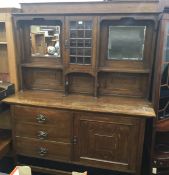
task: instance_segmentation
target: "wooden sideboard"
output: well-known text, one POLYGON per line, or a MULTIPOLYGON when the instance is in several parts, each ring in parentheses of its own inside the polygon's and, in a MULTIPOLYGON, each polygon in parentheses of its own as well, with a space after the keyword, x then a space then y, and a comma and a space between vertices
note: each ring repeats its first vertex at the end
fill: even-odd
MULTIPOLYGON (((13 14, 19 72, 18 78, 20 85, 20 91, 13 96, 6 98, 4 102, 11 104, 12 119, 13 127, 13 145, 15 152, 17 163, 30 165, 34 171, 50 174, 71 174, 72 170, 79 170, 76 166, 83 167, 86 171, 91 167, 99 169, 110 170, 110 174, 118 172, 137 175, 148 174, 148 171, 143 172, 143 164, 151 165, 152 127, 153 122, 156 115, 152 103, 152 84, 154 56, 159 19, 163 6, 159 1, 111 1, 113 2, 73 3, 41 3, 21 4, 22 9, 22 13, 13 14), (143 151, 146 153, 147 159, 143 158, 143 151), (75 169, 65 168, 68 166, 76 167, 75 169)), ((89 175, 100 174, 92 173, 89 171, 89 175)))
POLYGON ((48 92, 49 93, 26 91, 18 93, 14 96, 8 97, 4 101, 11 104, 13 127, 13 144, 17 155, 24 155, 24 156, 75 164, 107 169, 135 174, 140 174, 145 128, 146 119, 156 116, 150 102, 141 99, 130 99, 122 97, 109 97, 96 99, 92 97, 88 97, 72 95, 65 97, 59 94, 48 92))
MULTIPOLYGON (((19 88, 18 81, 16 54, 13 25, 12 22, 12 13, 19 13, 21 9, 11 8, 0 8, 0 84, 2 88, 2 83, 7 83, 11 82, 11 83, 15 84, 15 91, 17 92, 19 88)), ((9 130, 11 129, 11 117, 9 108, 4 108, 2 111, 2 102, 0 101, 1 105, 0 120, 0 159, 2 159, 5 155, 11 151, 11 135, 9 130)), ((1 91, 2 93, 2 89, 0 87, 1 91)))

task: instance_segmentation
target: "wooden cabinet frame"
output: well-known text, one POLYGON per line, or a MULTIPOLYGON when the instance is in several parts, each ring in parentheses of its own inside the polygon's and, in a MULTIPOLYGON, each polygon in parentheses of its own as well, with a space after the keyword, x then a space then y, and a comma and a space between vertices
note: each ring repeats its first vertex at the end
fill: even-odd
MULTIPOLYGON (((71 138, 72 150, 71 158, 62 160, 66 163, 102 168, 138 175, 141 175, 142 157, 146 131, 146 126, 147 122, 152 124, 155 116, 154 110, 151 103, 152 91, 152 83, 154 56, 154 51, 158 27, 159 18, 165 4, 157 1, 123 1, 118 1, 107 2, 77 3, 62 3, 22 4, 23 14, 14 14, 14 20, 18 51, 17 54, 20 66, 20 75, 19 80, 21 84, 21 92, 12 97, 5 100, 8 103, 12 104, 12 110, 17 105, 22 105, 26 107, 43 108, 49 112, 52 108, 56 110, 66 110, 73 114, 71 122, 73 126, 71 138), (147 30, 144 57, 143 61, 108 61, 106 56, 107 42, 107 32, 106 28, 111 22, 113 25, 122 24, 127 21, 132 23, 128 25, 147 25, 147 30), (57 61, 52 57, 47 59, 43 57, 31 57, 30 46, 30 25, 33 24, 54 24, 50 21, 58 21, 62 28, 60 37, 61 47, 61 58, 57 61), (70 21, 92 21, 92 43, 91 56, 91 64, 76 64, 70 64, 70 21), (94 147, 90 147, 93 143, 93 139, 100 145, 98 153, 94 147), (116 138, 119 136, 125 139, 129 138, 123 146, 122 140, 116 138), (113 158, 103 151, 108 149, 114 156, 113 158), (105 142, 103 144, 101 139, 96 135, 104 135, 105 142), (107 21, 105 29, 101 28, 104 21, 107 21), (114 149, 116 144, 122 145, 118 149, 114 149), (120 153, 120 148, 125 152, 122 156, 120 153), (119 155, 119 160, 115 154, 116 150, 119 155), (106 144, 110 142, 110 149, 106 144), (108 138, 113 135, 112 139, 108 138), (115 144, 114 140, 118 140, 115 144), (126 132, 128 136, 125 137, 126 132)), ((148 136, 150 140, 145 143, 145 148, 147 152, 148 158, 145 163, 148 167, 150 163, 151 136, 148 136)), ((22 146, 26 143, 30 144, 31 137, 29 134, 27 140, 23 139, 19 140, 22 146)), ((43 158, 49 160, 59 161, 56 157, 43 158)), ((42 165, 41 169, 52 172, 42 165)), ((45 143, 48 147, 47 141, 40 141, 41 144, 45 143)), ((152 128, 149 128, 149 134, 152 135, 152 128)), ((16 134, 14 130, 13 135, 15 141, 16 134)), ((18 147, 16 147, 16 153, 19 155, 18 147)), ((27 152, 24 156, 29 157, 29 153, 27 152)), ((39 141, 35 140, 34 145, 39 141)), ((38 126, 33 129, 39 129, 38 126)), ((24 135, 29 133, 20 133, 24 135)), ((25 116, 22 118, 26 121, 25 116)), ((31 155, 36 158, 35 154, 31 155)))

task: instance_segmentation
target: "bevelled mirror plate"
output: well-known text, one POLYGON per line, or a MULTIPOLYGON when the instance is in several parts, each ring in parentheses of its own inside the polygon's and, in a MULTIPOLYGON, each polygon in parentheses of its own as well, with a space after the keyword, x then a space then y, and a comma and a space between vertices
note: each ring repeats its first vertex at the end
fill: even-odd
POLYGON ((111 60, 134 60, 141 61, 143 60, 144 50, 144 46, 146 30, 146 26, 109 26, 108 46, 108 59, 111 60))
POLYGON ((30 30, 31 49, 31 51, 32 56, 43 56, 50 57, 48 56, 60 57, 60 26, 54 26, 36 25, 31 25, 30 30))

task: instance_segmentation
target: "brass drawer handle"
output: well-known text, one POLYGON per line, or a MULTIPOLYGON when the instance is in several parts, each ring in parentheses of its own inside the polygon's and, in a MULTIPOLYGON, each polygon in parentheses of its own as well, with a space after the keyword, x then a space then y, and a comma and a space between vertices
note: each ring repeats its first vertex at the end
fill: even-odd
POLYGON ((44 139, 47 138, 48 134, 47 132, 43 131, 38 131, 38 135, 36 136, 40 139, 44 139))
POLYGON ((38 114, 36 117, 37 122, 40 123, 45 123, 47 119, 45 115, 41 114, 38 114))
POLYGON ((48 153, 48 149, 44 147, 40 147, 38 151, 38 153, 40 156, 44 156, 48 153))

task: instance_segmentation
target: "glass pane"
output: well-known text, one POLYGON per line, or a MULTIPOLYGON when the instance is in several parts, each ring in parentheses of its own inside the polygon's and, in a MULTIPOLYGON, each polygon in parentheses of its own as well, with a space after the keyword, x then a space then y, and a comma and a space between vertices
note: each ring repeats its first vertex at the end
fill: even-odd
POLYGON ((77 36, 77 31, 75 30, 71 30, 70 33, 70 38, 76 38, 77 36))
POLYGON ((76 63, 76 57, 70 57, 70 63, 76 63))
POLYGON ((84 41, 80 39, 78 40, 77 41, 77 47, 84 47, 84 41))
POLYGON ((78 21, 77 24, 77 29, 84 29, 84 22, 82 21, 78 21))
POLYGON ((70 55, 76 55, 76 48, 71 48, 70 51, 70 55))
POLYGON ((84 38, 84 31, 82 30, 78 30, 77 33, 77 37, 80 38, 84 38))
POLYGON ((77 57, 77 63, 79 64, 83 64, 83 57, 77 57))
POLYGON ((79 55, 83 56, 84 54, 83 53, 83 49, 82 48, 78 48, 77 51, 77 55, 79 55))
POLYGON ((31 50, 32 56, 53 56, 60 57, 60 26, 46 26, 32 25, 30 28, 31 47, 31 50))
POLYGON ((70 31, 69 35, 70 43, 70 63, 83 64, 91 64, 91 57, 92 47, 91 49, 92 43, 92 21, 84 21, 78 20, 80 21, 71 21, 70 24, 70 31), (75 59, 76 57, 76 61, 75 59))
POLYGON ((71 21, 70 24, 70 29, 76 29, 77 28, 77 24, 76 21, 71 21))
POLYGON ((110 26, 109 29, 108 48, 108 59, 125 60, 143 60, 144 45, 146 29, 146 26, 110 26))
POLYGON ((71 39, 70 42, 70 47, 76 47, 76 40, 71 39))
POLYGON ((86 30, 85 33, 85 37, 87 38, 91 38, 92 36, 92 31, 90 30, 86 30))
POLYGON ((92 29, 92 22, 90 21, 85 21, 85 29, 92 29))
POLYGON ((91 57, 85 57, 84 60, 84 64, 91 64, 91 57))
POLYGON ((85 49, 85 56, 91 56, 91 49, 85 49))
POLYGON ((86 39, 85 42, 85 47, 91 47, 92 46, 91 41, 90 39, 86 39))

